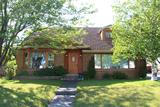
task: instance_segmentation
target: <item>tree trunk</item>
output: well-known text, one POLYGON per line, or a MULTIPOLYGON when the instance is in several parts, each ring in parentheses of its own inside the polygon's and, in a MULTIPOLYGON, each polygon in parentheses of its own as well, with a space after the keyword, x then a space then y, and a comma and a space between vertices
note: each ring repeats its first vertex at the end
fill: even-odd
POLYGON ((140 58, 135 61, 135 66, 138 72, 138 77, 141 78, 146 78, 146 72, 147 74, 146 70, 147 72, 146 61, 145 59, 140 59, 140 58))
POLYGON ((156 62, 153 62, 152 65, 152 69, 151 80, 159 80, 157 79, 157 75, 158 69, 157 71, 157 66, 156 62))
POLYGON ((5 74, 4 66, 0 66, 0 76, 4 76, 5 74))

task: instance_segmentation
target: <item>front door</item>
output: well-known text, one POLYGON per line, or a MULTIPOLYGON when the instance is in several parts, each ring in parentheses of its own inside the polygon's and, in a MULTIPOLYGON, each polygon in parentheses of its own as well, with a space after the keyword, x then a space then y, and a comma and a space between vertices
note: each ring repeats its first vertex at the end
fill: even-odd
POLYGON ((68 69, 69 73, 76 74, 78 73, 78 67, 79 63, 78 65, 79 60, 78 62, 79 58, 79 52, 75 51, 72 51, 68 53, 68 69))

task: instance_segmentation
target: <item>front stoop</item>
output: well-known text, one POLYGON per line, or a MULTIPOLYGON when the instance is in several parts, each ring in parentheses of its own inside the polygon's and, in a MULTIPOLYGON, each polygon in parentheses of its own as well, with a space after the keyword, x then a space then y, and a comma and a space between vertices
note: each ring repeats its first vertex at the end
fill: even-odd
POLYGON ((59 88, 56 93, 56 95, 76 95, 77 91, 77 89, 75 88, 67 88, 61 87, 63 88, 59 88))
POLYGON ((79 79, 79 75, 77 74, 67 74, 60 80, 71 81, 78 81, 79 79))
POLYGON ((49 107, 73 107, 73 103, 77 93, 76 85, 77 87, 77 81, 73 80, 69 80, 69 81, 64 80, 62 86, 56 91, 56 95, 48 106, 49 107))

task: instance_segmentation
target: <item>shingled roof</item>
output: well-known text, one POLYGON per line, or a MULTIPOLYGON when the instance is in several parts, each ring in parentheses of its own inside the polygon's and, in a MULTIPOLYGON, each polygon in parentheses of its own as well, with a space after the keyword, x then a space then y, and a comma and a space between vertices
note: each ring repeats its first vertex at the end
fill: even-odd
POLYGON ((112 40, 110 39, 105 40, 101 40, 100 33, 101 30, 104 30, 102 28, 94 27, 86 27, 88 28, 83 28, 88 32, 87 37, 86 35, 83 41, 84 44, 89 46, 91 49, 92 50, 105 50, 110 51, 111 50, 113 46, 112 45, 112 40))
MULTIPOLYGON (((101 32, 104 28, 96 27, 84 27, 86 28, 81 28, 83 29, 88 33, 86 34, 88 35, 84 36, 83 43, 80 45, 78 45, 73 47, 69 47, 66 49, 85 49, 98 50, 103 51, 103 50, 107 51, 111 51, 112 47, 113 47, 112 44, 112 40, 109 38, 105 40, 101 40, 100 34, 101 32)), ((33 36, 34 38, 37 34, 38 33, 34 34, 34 36, 33 35, 28 37, 27 39, 26 37, 26 40, 30 40, 33 36)), ((23 46, 23 48, 32 48, 32 46, 23 46)), ((48 48, 47 46, 46 48, 48 48)))

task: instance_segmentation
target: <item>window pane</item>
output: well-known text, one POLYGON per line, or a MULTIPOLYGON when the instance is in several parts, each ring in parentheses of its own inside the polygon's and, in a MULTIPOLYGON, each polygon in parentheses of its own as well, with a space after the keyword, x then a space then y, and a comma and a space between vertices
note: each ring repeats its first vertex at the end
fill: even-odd
POLYGON ((48 67, 53 67, 54 65, 54 54, 50 53, 48 53, 48 67))
POLYGON ((120 68, 128 68, 128 61, 126 60, 121 60, 119 66, 120 64, 120 68))
POLYGON ((112 56, 111 54, 102 54, 102 67, 105 69, 114 68, 118 69, 119 68, 128 68, 128 61, 126 60, 121 60, 121 61, 117 63, 113 63, 112 56))
POLYGON ((101 68, 101 59, 100 54, 95 54, 94 56, 95 64, 95 68, 101 68))
POLYGON ((24 57, 25 61, 25 65, 28 66, 28 52, 26 52, 28 51, 24 52, 24 56, 25 58, 24 57))
POLYGON ((30 62, 30 66, 31 68, 35 68, 39 69, 47 67, 46 66, 46 60, 45 53, 43 52, 33 52, 32 54, 31 52, 30 62))
POLYGON ((135 68, 135 64, 134 61, 129 61, 129 67, 131 68, 135 68))
POLYGON ((107 55, 102 55, 102 68, 103 68, 107 69, 112 67, 112 60, 111 55, 109 55, 105 54, 107 55))
POLYGON ((106 38, 111 38, 111 32, 106 32, 105 34, 106 38))
POLYGON ((126 60, 122 60, 117 63, 113 63, 112 68, 128 68, 128 61, 126 60))
POLYGON ((46 60, 45 53, 41 53, 40 59, 41 57, 40 66, 39 68, 45 68, 46 66, 46 60))

